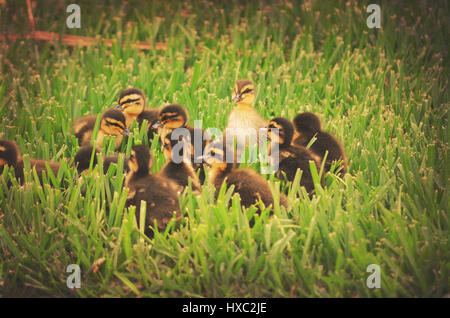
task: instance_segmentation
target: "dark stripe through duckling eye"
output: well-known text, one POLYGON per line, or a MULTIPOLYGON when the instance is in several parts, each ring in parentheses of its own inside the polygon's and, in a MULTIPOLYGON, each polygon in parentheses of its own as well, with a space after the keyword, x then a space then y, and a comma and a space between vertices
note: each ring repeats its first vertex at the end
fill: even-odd
POLYGON ((252 89, 248 88, 242 92, 241 95, 244 94, 251 92, 252 92, 252 89))
POLYGON ((120 124, 115 122, 111 122, 107 120, 106 119, 106 123, 109 125, 112 125, 118 127, 122 129, 124 129, 124 126, 120 124))
POLYGON ((138 99, 129 99, 122 102, 120 102, 121 107, 122 106, 129 103, 135 102, 140 100, 140 98, 136 98, 138 99))
POLYGON ((163 116, 161 120, 164 123, 168 121, 175 120, 181 120, 181 116, 179 115, 169 115, 171 116, 166 115, 168 116, 163 116))

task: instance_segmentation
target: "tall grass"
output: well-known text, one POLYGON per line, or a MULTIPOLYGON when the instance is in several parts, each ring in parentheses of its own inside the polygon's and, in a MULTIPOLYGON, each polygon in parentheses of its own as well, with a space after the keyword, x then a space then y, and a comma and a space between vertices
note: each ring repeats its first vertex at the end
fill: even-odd
MULTIPOLYGON (((449 293, 448 204, 448 130, 447 125, 448 93, 448 5, 445 1, 419 4, 382 2, 382 29, 367 29, 364 2, 228 2, 128 1, 126 5, 110 1, 77 1, 82 9, 82 29, 66 29, 66 1, 39 1, 33 10, 38 29, 63 33, 111 38, 117 41, 110 49, 103 44, 87 48, 69 47, 25 40, 13 42, 3 41, 0 50, 0 137, 17 141, 26 162, 32 157, 64 162, 57 176, 49 175, 43 187, 31 172, 25 186, 6 187, 11 175, 7 169, 0 178, 0 296, 45 296, 254 297, 352 297, 443 296, 449 293), (121 88, 137 86, 146 93, 148 107, 159 107, 169 103, 180 103, 188 109, 191 123, 202 118, 204 127, 224 128, 233 105, 229 96, 236 78, 250 78, 256 83, 257 99, 255 107, 267 119, 277 116, 292 118, 301 110, 319 113, 325 129, 341 139, 348 157, 348 173, 342 178, 330 174, 325 185, 311 199, 295 184, 289 187, 289 209, 276 209, 272 217, 266 208, 250 228, 248 222, 256 208, 242 209, 239 197, 223 187, 215 201, 213 185, 207 184, 197 196, 188 191, 179 198, 184 217, 178 228, 172 225, 149 240, 137 226, 135 209, 124 209, 127 193, 123 189, 123 159, 105 175, 96 171, 79 181, 70 165, 78 148, 70 127, 74 119, 87 114, 97 114, 114 103, 121 88), (80 264, 83 288, 72 290, 66 287, 67 265, 80 264), (368 264, 381 265, 381 289, 369 289, 366 285, 368 264), (167 43, 167 50, 139 51, 128 44, 138 41, 167 43)), ((1 30, 20 34, 27 31, 25 4, 9 0, 0 13, 1 30)), ((152 143, 155 173, 165 161, 157 143, 152 143)), ((128 138, 122 149, 126 154, 144 132, 134 129, 135 137, 128 138)), ((288 187, 269 177, 273 189, 288 187)))

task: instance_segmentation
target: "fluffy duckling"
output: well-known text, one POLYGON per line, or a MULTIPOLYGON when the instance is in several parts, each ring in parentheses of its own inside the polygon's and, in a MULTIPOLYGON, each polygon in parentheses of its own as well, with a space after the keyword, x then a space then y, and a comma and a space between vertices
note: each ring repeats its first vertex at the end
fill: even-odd
MULTIPOLYGON (((23 184, 25 180, 24 175, 24 163, 20 155, 19 149, 15 142, 8 140, 0 139, 0 176, 3 172, 5 164, 13 167, 15 172, 15 176, 18 180, 20 184, 23 184)), ((30 165, 31 169, 35 169, 41 183, 43 182, 42 175, 44 171, 48 174, 46 163, 48 164, 52 172, 55 176, 57 175, 60 167, 60 162, 52 162, 40 159, 30 159, 30 165)))
POLYGON ((341 175, 345 174, 346 168, 346 156, 343 148, 337 139, 330 134, 321 130, 321 124, 319 119, 315 114, 308 112, 297 114, 293 121, 296 131, 296 135, 293 141, 293 145, 307 146, 310 141, 314 136, 317 138, 310 147, 311 151, 312 151, 323 159, 325 155, 326 151, 328 151, 328 153, 325 164, 325 170, 326 172, 330 170, 332 162, 341 160, 342 161, 340 173, 341 175))
MULTIPOLYGON (((123 135, 129 135, 130 133, 126 126, 126 122, 125 117, 121 111, 117 109, 107 109, 102 115, 100 123, 100 128, 97 135, 96 144, 98 148, 102 147, 104 138, 107 136, 115 136, 115 148, 118 149, 123 141, 123 135)), ((98 116, 88 116, 77 119, 73 124, 73 128, 76 136, 81 146, 89 145, 91 140, 97 117, 98 116)))
POLYGON ((180 105, 176 104, 172 104, 162 108, 159 114, 159 122, 152 127, 157 128, 161 128, 160 133, 161 140, 164 144, 165 137, 175 129, 180 128, 184 128, 188 130, 189 134, 189 140, 184 140, 184 142, 189 142, 191 145, 191 162, 196 172, 199 172, 199 180, 202 185, 205 179, 205 175, 202 162, 196 162, 195 158, 201 156, 209 140, 205 136, 204 131, 200 128, 195 128, 187 124, 188 119, 188 115, 185 109, 180 105))
POLYGON ((133 146, 128 163, 131 172, 127 176, 125 184, 129 191, 126 203, 127 207, 136 206, 136 214, 138 225, 140 220, 139 213, 142 199, 147 204, 145 226, 145 235, 152 236, 153 232, 150 228, 156 219, 159 230, 164 230, 172 218, 176 213, 176 221, 180 220, 182 216, 179 204, 178 195, 179 186, 171 180, 158 175, 151 174, 150 170, 152 166, 152 157, 148 148, 143 145, 133 146))
POLYGON ((302 170, 302 175, 300 185, 305 187, 305 188, 310 195, 314 189, 314 185, 309 164, 310 161, 314 161, 317 169, 320 169, 321 161, 319 157, 305 147, 291 145, 294 131, 294 128, 291 122, 287 119, 279 117, 271 120, 268 126, 268 137, 270 141, 271 152, 270 155, 273 160, 278 160, 278 169, 275 175, 280 179, 286 179, 292 182, 295 178, 296 173, 298 169, 302 170), (279 130, 275 133, 274 128, 279 130), (276 146, 279 149, 276 151, 276 146))
POLYGON ((160 129, 160 133, 161 140, 164 140, 165 135, 177 128, 185 128, 190 129, 191 127, 187 123, 188 119, 188 115, 185 109, 181 105, 177 104, 171 104, 162 108, 159 114, 159 121, 152 126, 155 129, 160 129))
POLYGON ((183 148, 186 147, 191 147, 190 151, 193 152, 193 146, 188 140, 187 143, 181 135, 178 139, 176 138, 172 139, 172 132, 164 136, 163 145, 163 153, 167 161, 160 171, 160 175, 166 178, 168 178, 174 181, 183 188, 187 187, 190 179, 193 192, 194 191, 200 191, 200 181, 198 180, 197 175, 191 163, 191 157, 187 155, 183 148), (173 149, 177 145, 180 147, 176 153, 177 148, 173 149))
MULTIPOLYGON (((241 205, 247 207, 251 206, 261 200, 265 206, 274 205, 273 196, 268 183, 264 178, 253 170, 248 168, 239 168, 237 163, 234 162, 234 155, 232 150, 222 141, 214 141, 207 146, 205 150, 205 154, 202 158, 210 168, 209 175, 209 182, 214 185, 218 192, 222 185, 225 181, 227 187, 234 185, 234 192, 239 193, 241 200, 241 205)), ((282 193, 280 199, 280 204, 287 207, 287 199, 282 193)))
POLYGON ((131 127, 133 121, 137 121, 140 128, 144 120, 147 120, 147 132, 149 141, 153 140, 154 134, 158 131, 152 127, 158 120, 159 114, 159 109, 145 109, 146 103, 144 94, 142 90, 133 87, 123 90, 119 95, 118 100, 118 104, 117 108, 121 110, 125 116, 126 120, 126 127, 131 127))
MULTIPOLYGON (((74 158, 74 164, 76 167, 79 174, 87 172, 89 168, 91 159, 94 149, 92 145, 88 145, 80 148, 76 154, 74 158)), ((104 174, 106 174, 111 164, 117 164, 120 155, 110 155, 112 156, 107 156, 103 158, 103 170, 104 174)), ((128 159, 126 156, 124 159, 124 165, 123 169, 126 174, 129 170, 128 163, 128 159)), ((95 154, 93 158, 93 166, 97 166, 98 162, 97 154, 99 153, 98 150, 95 150, 95 154)))
MULTIPOLYGON (((238 137, 243 135, 243 133, 236 130, 233 132, 234 129, 253 129, 256 137, 256 143, 259 139, 259 129, 267 127, 267 121, 260 116, 253 106, 255 98, 255 90, 254 83, 247 79, 242 79, 236 81, 232 97, 233 102, 238 103, 229 116, 226 133, 227 137, 238 137)), ((245 137, 245 144, 248 145, 250 140, 250 131, 247 137, 245 137)))

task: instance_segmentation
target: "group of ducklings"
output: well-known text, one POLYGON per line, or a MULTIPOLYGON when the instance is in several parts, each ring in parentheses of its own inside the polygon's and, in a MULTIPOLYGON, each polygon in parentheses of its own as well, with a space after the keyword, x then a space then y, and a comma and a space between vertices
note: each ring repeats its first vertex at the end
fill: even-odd
MULTIPOLYGON (((195 128, 188 125, 188 115, 185 109, 176 103, 159 109, 146 109, 145 94, 138 88, 127 88, 119 94, 117 106, 103 112, 95 142, 92 138, 97 119, 96 115, 83 117, 74 121, 73 126, 74 133, 81 147, 74 158, 74 165, 80 174, 88 172, 90 164, 98 164, 97 154, 104 144, 104 139, 114 135, 116 150, 120 148, 124 135, 130 135, 129 129, 136 121, 140 128, 145 123, 149 142, 158 135, 166 161, 160 172, 156 174, 151 173, 153 159, 149 147, 142 145, 133 145, 129 158, 125 158, 124 170, 126 174, 125 186, 128 190, 126 207, 135 206, 138 215, 142 201, 146 202, 147 210, 145 224, 146 234, 151 236, 155 221, 160 230, 165 229, 171 219, 179 220, 182 216, 177 195, 190 185, 193 192, 199 192, 208 174, 208 180, 218 191, 225 182, 226 187, 234 186, 234 192, 239 194, 242 206, 248 207, 261 201, 266 207, 275 205, 274 199, 267 180, 251 168, 239 168, 239 164, 235 159, 227 158, 228 154, 233 153, 224 139, 211 141, 201 128, 195 128), (177 148, 182 160, 174 160, 175 147, 180 142, 187 147, 177 148), (194 139, 197 133, 201 136, 201 149, 194 145, 194 139), (175 132, 177 128, 185 128, 188 134, 180 137, 175 132)), ((227 128, 240 128, 267 129, 270 148, 270 156, 278 158, 279 168, 275 175, 282 180, 293 181, 298 170, 303 171, 300 183, 310 195, 315 190, 309 162, 314 162, 316 167, 320 167, 324 159, 325 172, 329 171, 334 161, 340 164, 340 174, 345 173, 346 167, 344 150, 336 138, 322 130, 319 118, 314 113, 300 113, 292 121, 281 117, 274 118, 268 122, 262 118, 253 106, 255 98, 255 85, 249 80, 238 80, 235 84, 232 99, 237 105, 229 116, 227 128), (314 142, 309 145, 314 137, 314 142)), ((12 141, 0 139, 0 175, 6 164, 14 168, 16 177, 22 185, 24 181, 24 165, 17 145, 12 141)), ((59 163, 35 159, 30 159, 31 168, 36 170, 38 176, 42 181, 42 175, 48 166, 55 176, 59 169, 59 163)), ((118 155, 102 157, 103 170, 105 174, 110 164, 118 162, 118 155)), ((287 198, 281 193, 280 205, 288 207, 287 198)))

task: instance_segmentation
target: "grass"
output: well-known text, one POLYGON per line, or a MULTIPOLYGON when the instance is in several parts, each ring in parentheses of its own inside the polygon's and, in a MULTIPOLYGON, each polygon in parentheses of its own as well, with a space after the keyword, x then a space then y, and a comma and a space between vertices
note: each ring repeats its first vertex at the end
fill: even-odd
MULTIPOLYGON (((57 176, 50 175, 43 187, 30 172, 26 186, 6 186, 10 176, 7 170, 0 179, 0 296, 159 297, 441 297, 449 294, 448 144, 449 130, 447 126, 448 94, 448 4, 444 1, 413 3, 381 1, 382 29, 367 29, 365 3, 352 1, 314 2, 225 2, 131 1, 116 6, 114 1, 77 1, 82 11, 82 29, 67 29, 65 8, 70 1, 39 1, 33 10, 38 29, 62 33, 110 38, 118 40, 110 49, 103 44, 88 48, 68 47, 27 40, 0 43, 0 137, 17 141, 26 162, 31 157, 65 161, 57 176), (332 174, 311 200, 295 183, 289 189, 290 210, 277 209, 273 217, 265 210, 250 229, 248 222, 256 208, 242 209, 238 196, 223 187, 216 202, 211 184, 203 187, 200 197, 186 192, 180 199, 184 220, 178 228, 170 227, 149 240, 136 225, 134 209, 124 209, 127 193, 123 189, 122 161, 105 176, 87 176, 83 182, 74 182, 74 170, 70 166, 78 147, 71 130, 72 120, 83 115, 99 113, 114 103, 120 90, 130 85, 144 89, 150 108, 178 102, 188 108, 191 123, 202 118, 204 127, 224 128, 232 106, 230 95, 236 78, 251 78, 256 84, 256 108, 267 119, 280 115, 291 119, 302 110, 320 114, 325 129, 341 139, 348 157, 348 172, 342 179, 332 174), (66 288, 67 265, 80 264, 82 277, 81 289, 66 288), (378 264, 381 268, 381 289, 366 288, 367 265, 378 264), (139 51, 128 44, 136 41, 167 42, 167 50, 139 51)), ((27 30, 25 1, 9 1, 0 11, 0 24, 3 32, 24 34, 27 30)), ((156 143, 151 147, 155 157, 153 171, 158 171, 165 161, 156 143)), ((135 130, 135 138, 129 138, 122 150, 127 153, 142 133, 135 130)), ((273 189, 288 187, 270 178, 273 189)))

